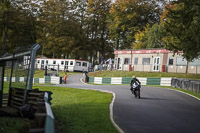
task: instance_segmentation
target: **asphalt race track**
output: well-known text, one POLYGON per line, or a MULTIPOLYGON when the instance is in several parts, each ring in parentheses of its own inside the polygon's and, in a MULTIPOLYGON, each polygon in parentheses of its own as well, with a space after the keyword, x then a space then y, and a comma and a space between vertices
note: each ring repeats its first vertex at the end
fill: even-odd
POLYGON ((87 89, 95 89, 108 90, 114 92, 116 97, 114 102, 113 109, 113 118, 116 124, 126 133, 200 133, 200 102, 199 100, 185 94, 172 90, 162 88, 152 87, 148 87, 142 86, 141 91, 141 99, 135 98, 131 93, 128 85, 91 85, 82 83, 79 79, 83 76, 80 74, 72 75, 68 76, 67 83, 68 84, 58 85, 57 86, 76 88, 87 89))

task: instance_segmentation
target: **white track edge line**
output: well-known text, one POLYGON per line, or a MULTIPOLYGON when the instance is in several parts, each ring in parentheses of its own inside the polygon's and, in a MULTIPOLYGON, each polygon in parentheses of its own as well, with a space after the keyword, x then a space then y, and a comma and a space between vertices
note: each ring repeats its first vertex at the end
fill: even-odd
MULTIPOLYGON (((113 95, 112 102, 111 102, 109 107, 110 113, 110 117, 111 121, 114 126, 119 132, 120 133, 124 133, 124 132, 115 122, 113 118, 113 107, 115 99, 115 93, 111 91, 106 90, 94 89, 87 89, 90 90, 94 90, 102 92, 111 93, 113 95)), ((86 84, 88 83, 83 82, 81 77, 80 81, 85 84, 86 84)))
POLYGON ((176 91, 190 96, 200 101, 200 98, 197 97, 188 93, 178 90, 174 89, 167 88, 163 88, 166 89, 176 91))

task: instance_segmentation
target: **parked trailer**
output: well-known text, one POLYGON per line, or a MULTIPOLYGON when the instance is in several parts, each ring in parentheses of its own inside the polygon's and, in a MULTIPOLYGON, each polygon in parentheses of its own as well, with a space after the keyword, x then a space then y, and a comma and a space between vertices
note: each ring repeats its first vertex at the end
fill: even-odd
POLYGON ((57 69, 61 70, 73 72, 77 71, 81 72, 85 71, 83 72, 88 72, 89 64, 89 62, 88 61, 72 59, 62 59, 46 58, 37 58, 36 61, 36 67, 34 68, 39 69, 45 69, 45 67, 46 65, 48 69, 52 69, 59 70, 57 69))

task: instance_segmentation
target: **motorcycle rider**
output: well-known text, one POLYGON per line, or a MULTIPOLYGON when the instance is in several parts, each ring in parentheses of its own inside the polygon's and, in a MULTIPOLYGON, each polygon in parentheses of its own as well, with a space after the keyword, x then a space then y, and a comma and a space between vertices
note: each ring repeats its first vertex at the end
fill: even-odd
MULTIPOLYGON (((136 77, 137 76, 132 76, 132 81, 131 79, 130 86, 131 88, 130 89, 133 95, 134 94, 136 98, 136 91, 140 92, 138 94, 140 94, 140 93, 141 83, 136 77)), ((140 95, 139 95, 139 99, 140 97, 140 95)))

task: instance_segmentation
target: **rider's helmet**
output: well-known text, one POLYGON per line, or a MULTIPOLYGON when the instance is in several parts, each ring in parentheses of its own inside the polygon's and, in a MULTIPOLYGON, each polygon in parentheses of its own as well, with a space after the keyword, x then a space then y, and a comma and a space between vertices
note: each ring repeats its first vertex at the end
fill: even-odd
POLYGON ((134 79, 137 77, 134 75, 131 77, 134 79))

